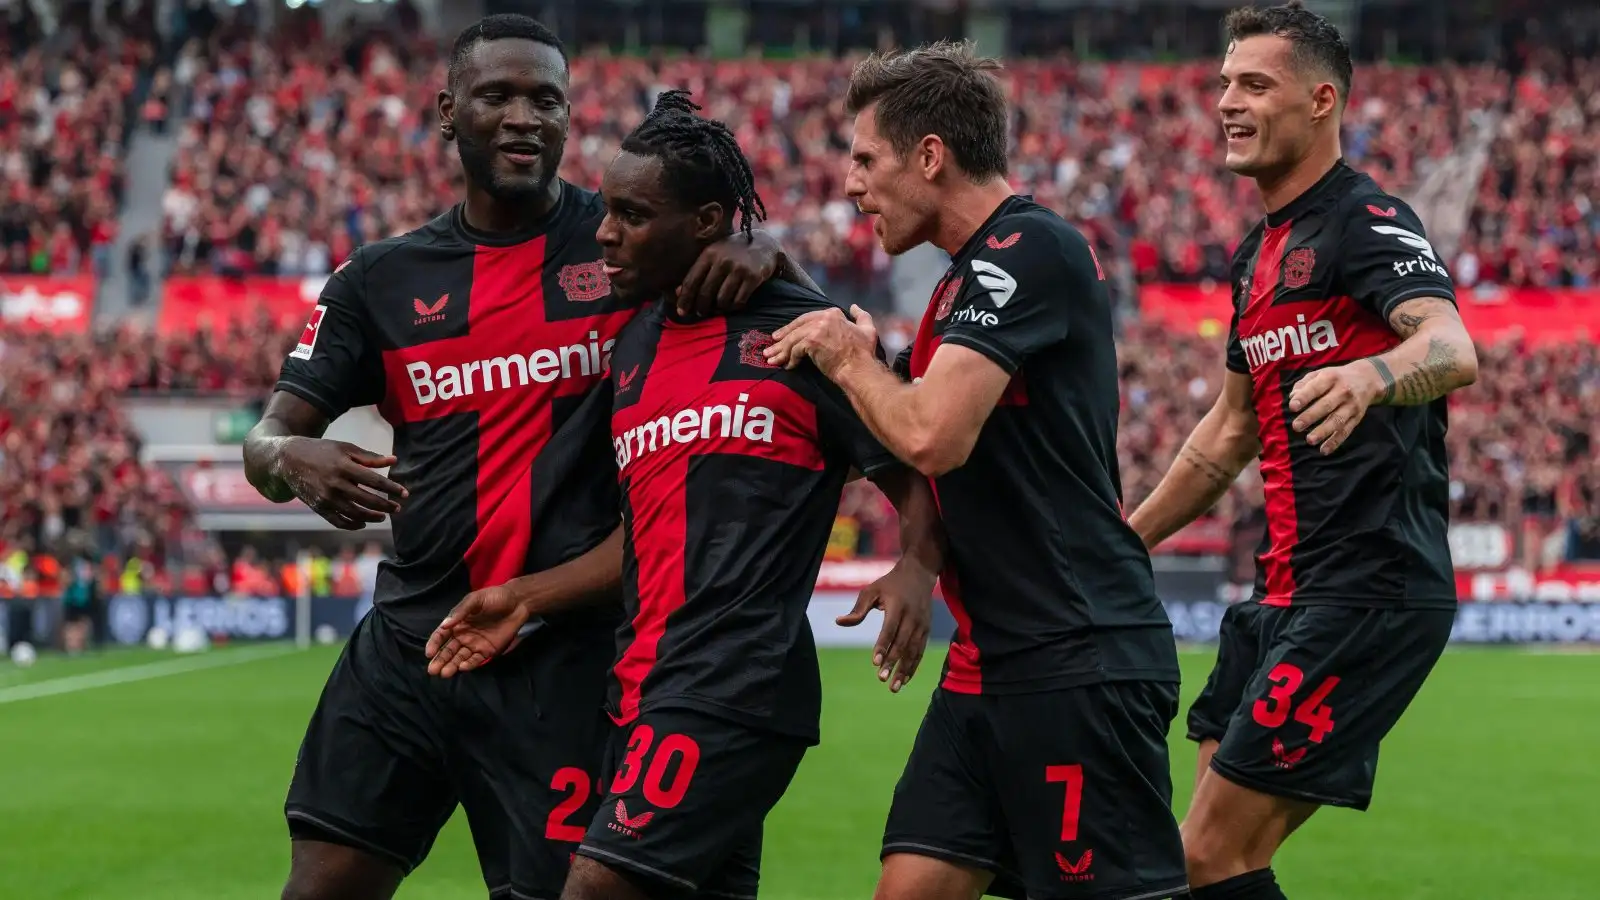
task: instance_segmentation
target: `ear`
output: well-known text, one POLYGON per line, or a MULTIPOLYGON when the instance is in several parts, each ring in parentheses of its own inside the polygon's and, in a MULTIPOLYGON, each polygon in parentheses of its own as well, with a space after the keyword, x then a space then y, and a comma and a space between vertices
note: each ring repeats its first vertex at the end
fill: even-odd
POLYGON ((911 154, 916 168, 924 179, 931 182, 937 179, 950 161, 947 156, 948 149, 939 136, 931 134, 923 137, 911 154))
POLYGON ((453 115, 455 104, 453 93, 446 89, 439 91, 436 102, 441 134, 446 141, 454 139, 454 130, 453 115))
POLYGON ((711 202, 702 205, 696 209, 693 217, 694 227, 694 236, 697 242, 707 244, 723 239, 731 232, 732 222, 731 213, 718 202, 711 202))
POLYGON ((1334 115, 1338 107, 1339 99, 1337 88, 1330 82, 1322 82, 1315 86, 1312 93, 1313 107, 1313 121, 1321 121, 1334 115))

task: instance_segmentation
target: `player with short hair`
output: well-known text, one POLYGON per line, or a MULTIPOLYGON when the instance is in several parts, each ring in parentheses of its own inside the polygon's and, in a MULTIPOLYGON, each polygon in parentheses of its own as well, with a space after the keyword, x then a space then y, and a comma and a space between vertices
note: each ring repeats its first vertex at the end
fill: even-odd
POLYGON ((879 900, 966 900, 982 895, 1110 900, 1166 897, 1184 890, 1184 860, 1171 802, 1167 731, 1177 711, 1179 672, 1171 624, 1155 592, 1148 552, 1121 515, 1116 437, 1120 402, 1110 300, 1094 250, 1076 228, 1006 185, 1008 110, 994 60, 976 57, 970 44, 943 43, 870 57, 855 68, 845 102, 856 118, 846 190, 873 222, 884 250, 897 255, 927 241, 951 254, 950 267, 933 294, 912 347, 889 370, 875 358, 871 319, 855 309, 854 324, 836 310, 809 314, 780 330, 768 358, 790 366, 807 357, 843 389, 877 439, 932 480, 950 542, 941 587, 958 625, 941 685, 936 690, 895 793, 883 842, 879 900))
MULTIPOLYGON (((332 274, 244 452, 250 482, 275 502, 299 498, 338 528, 355 529, 391 517, 396 555, 378 570, 374 612, 361 620, 328 681, 302 744, 285 806, 294 851, 284 898, 386 899, 424 856, 459 802, 466 811, 491 896, 551 900, 562 887, 572 852, 593 809, 590 786, 606 734, 601 710, 617 615, 612 609, 581 610, 544 619, 501 666, 447 683, 427 677, 423 640, 462 596, 550 566, 593 591, 615 590, 615 576, 593 565, 593 551, 617 526, 617 494, 608 450, 592 444, 582 402, 597 393, 616 336, 635 311, 613 295, 593 234, 603 212, 596 195, 557 178, 569 121, 567 60, 560 40, 531 18, 501 14, 463 30, 451 54, 449 83, 439 96, 440 132, 457 143, 468 187, 462 203, 414 232, 362 246, 332 274), (366 404, 376 404, 395 430, 390 457, 321 437, 331 420, 366 404)), ((704 291, 747 295, 775 266, 773 243, 726 241, 706 253, 704 291)))
MULTIPOLYGON (((669 91, 622 145, 601 186, 607 213, 598 235, 617 295, 649 304, 619 338, 612 357, 610 439, 621 486, 625 525, 616 556, 627 605, 607 707, 616 725, 600 784, 606 796, 579 849, 563 900, 757 896, 763 824, 818 735, 821 697, 817 657, 806 613, 845 481, 853 467, 875 480, 901 513, 903 557, 891 573, 867 590, 842 624, 857 624, 874 604, 885 610, 884 634, 900 664, 893 687, 911 677, 926 640, 932 591, 942 552, 937 510, 927 485, 873 439, 837 389, 810 366, 790 371, 772 366, 762 354, 773 330, 810 309, 834 308, 817 292, 773 281, 758 290, 746 308, 721 318, 685 320, 668 303, 702 249, 763 214, 748 163, 723 124, 700 118, 685 92, 669 91)), ((519 615, 478 604, 441 626, 441 657, 475 653, 491 633, 501 642, 519 615)), ((546 594, 529 600, 538 612, 569 602, 546 594)))
POLYGON ((1221 72, 1220 112, 1230 170, 1257 182, 1267 213, 1234 254, 1232 277, 1234 308, 1222 394, 1188 439, 1169 473, 1129 520, 1151 548, 1209 509, 1253 457, 1260 456, 1267 520, 1252 599, 1226 611, 1215 669, 1188 716, 1189 737, 1201 744, 1195 797, 1182 827, 1193 894, 1197 900, 1283 898, 1270 865, 1277 848, 1322 805, 1365 809, 1370 801, 1380 743, 1420 689, 1448 641, 1458 600, 1447 538, 1446 394, 1476 380, 1475 349, 1454 305, 1453 285, 1412 209, 1342 161, 1339 124, 1353 78, 1349 47, 1332 24, 1298 4, 1235 10, 1226 20, 1230 41, 1221 72))

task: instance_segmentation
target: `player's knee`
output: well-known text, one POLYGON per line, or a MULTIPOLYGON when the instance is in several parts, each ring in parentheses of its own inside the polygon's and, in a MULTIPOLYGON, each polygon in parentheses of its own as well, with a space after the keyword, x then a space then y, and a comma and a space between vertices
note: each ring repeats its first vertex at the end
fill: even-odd
POLYGON ((1199 887, 1219 882, 1250 870, 1241 854, 1221 840, 1205 836, 1186 824, 1183 833, 1186 872, 1191 886, 1199 887))
POLYGON ((293 844, 290 875, 281 894, 281 900, 391 900, 404 876, 403 871, 393 863, 350 847, 316 841, 296 840, 293 844))
POLYGON ((895 853, 885 858, 874 900, 977 900, 992 881, 992 874, 985 871, 915 854, 895 853))
POLYGON ((650 900, 647 895, 623 876, 602 863, 584 856, 579 856, 574 859, 561 896, 561 900, 650 900))
POLYGON ((1244 851, 1244 841, 1239 840, 1234 824, 1212 814, 1209 805, 1196 803, 1180 826, 1188 878, 1192 886, 1202 886, 1222 881, 1250 870, 1244 851))
POLYGON ((281 894, 281 900, 389 900, 394 891, 386 886, 339 877, 330 877, 314 874, 291 874, 281 894))

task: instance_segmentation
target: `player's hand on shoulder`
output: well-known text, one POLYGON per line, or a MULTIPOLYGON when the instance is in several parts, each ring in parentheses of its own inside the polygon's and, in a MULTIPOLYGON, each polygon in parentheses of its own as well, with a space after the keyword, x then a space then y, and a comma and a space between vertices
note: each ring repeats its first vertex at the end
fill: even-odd
POLYGON ((519 631, 529 618, 529 613, 514 590, 505 584, 472 592, 461 601, 430 635, 425 648, 429 675, 446 678, 481 667, 494 658, 507 652, 516 644, 519 631))
POLYGON ((878 336, 873 319, 865 310, 853 305, 848 316, 836 307, 816 310, 803 314, 773 333, 774 343, 764 351, 767 361, 773 365, 792 369, 808 358, 832 381, 841 369, 848 365, 877 361, 878 336))
POLYGON ((835 620, 840 626, 853 627, 862 623, 871 610, 876 609, 883 612, 883 623, 873 651, 873 664, 878 670, 879 680, 889 684, 891 691, 898 692, 915 674, 924 654, 931 629, 932 617, 932 597, 936 576, 903 559, 891 571, 862 590, 853 609, 835 620))
POLYGON ((395 457, 378 455, 349 443, 313 437, 292 437, 284 441, 278 461, 281 477, 307 506, 334 526, 346 530, 360 530, 370 523, 379 522, 400 509, 400 501, 408 496, 407 489, 376 471, 396 464, 395 457))
POLYGON ((678 314, 682 316, 702 316, 733 311, 743 307, 758 288, 777 273, 780 249, 776 240, 764 232, 757 231, 747 238, 742 232, 738 232, 704 249, 679 287, 676 299, 678 314))
POLYGON ((1385 388, 1377 366, 1383 364, 1375 360, 1363 359, 1348 364, 1317 370, 1302 378, 1290 392, 1289 409, 1295 416, 1291 424, 1296 432, 1306 435, 1308 443, 1319 448, 1324 455, 1331 454, 1345 442, 1364 417, 1366 412, 1385 388))

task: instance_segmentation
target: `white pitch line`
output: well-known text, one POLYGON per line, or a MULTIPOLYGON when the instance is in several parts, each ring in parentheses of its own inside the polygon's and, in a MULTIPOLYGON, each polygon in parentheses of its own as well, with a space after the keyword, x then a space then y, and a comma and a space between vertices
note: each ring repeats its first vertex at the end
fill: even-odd
POLYGON ((265 647, 241 648, 229 651, 213 651, 197 656, 100 671, 0 689, 0 705, 15 702, 149 680, 184 673, 242 664, 297 652, 293 645, 273 645, 265 647))

